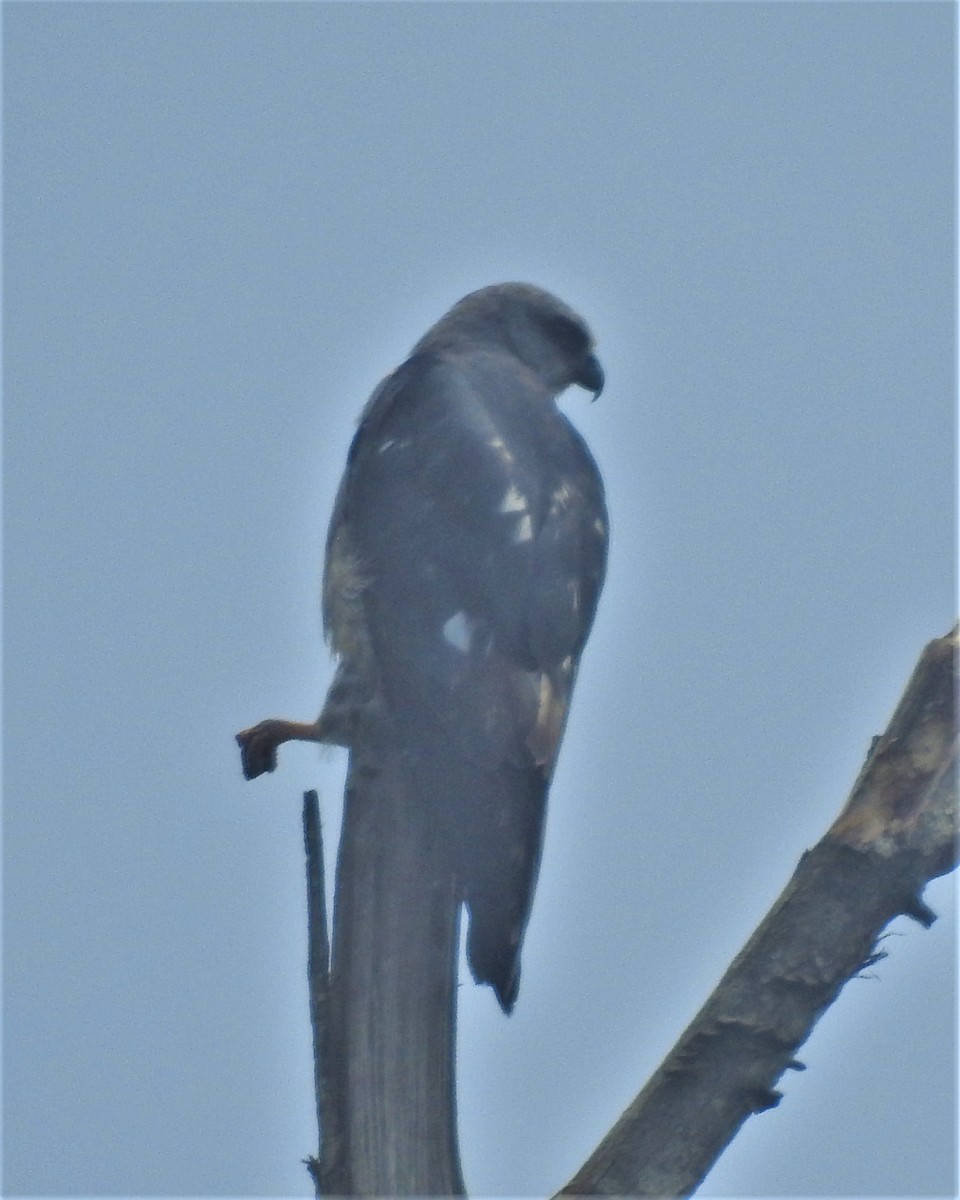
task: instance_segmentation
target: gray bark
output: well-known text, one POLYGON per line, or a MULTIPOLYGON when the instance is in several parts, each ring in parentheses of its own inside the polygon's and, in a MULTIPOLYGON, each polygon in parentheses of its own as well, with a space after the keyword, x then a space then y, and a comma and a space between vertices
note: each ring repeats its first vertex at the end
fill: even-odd
POLYGON ((560 1195, 689 1196, 749 1115, 776 1105, 781 1097, 773 1086, 787 1068, 803 1069, 794 1056, 847 980, 885 955, 875 949, 880 932, 897 915, 907 915, 928 926, 936 917, 920 897, 925 884, 957 863, 956 685, 957 630, 927 646, 885 734, 876 740, 843 812, 816 847, 803 856, 790 883, 661 1066, 560 1195))
POLYGON ((321 1155, 313 1175, 327 1195, 463 1195, 457 1138, 454 1069, 459 910, 453 876, 442 868, 427 814, 431 806, 420 803, 396 754, 372 745, 351 752, 337 870, 328 1030, 320 1033, 329 1062, 322 1068, 321 1155))

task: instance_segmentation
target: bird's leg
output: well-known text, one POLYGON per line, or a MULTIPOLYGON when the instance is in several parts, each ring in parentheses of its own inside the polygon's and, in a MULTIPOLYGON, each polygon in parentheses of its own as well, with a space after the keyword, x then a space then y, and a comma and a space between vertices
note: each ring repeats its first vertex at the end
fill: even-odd
POLYGON ((283 719, 268 719, 236 734, 236 740, 240 747, 243 773, 246 779, 251 780, 264 773, 273 771, 277 763, 277 747, 282 743, 293 740, 320 742, 326 740, 323 735, 320 721, 312 723, 295 722, 283 719))

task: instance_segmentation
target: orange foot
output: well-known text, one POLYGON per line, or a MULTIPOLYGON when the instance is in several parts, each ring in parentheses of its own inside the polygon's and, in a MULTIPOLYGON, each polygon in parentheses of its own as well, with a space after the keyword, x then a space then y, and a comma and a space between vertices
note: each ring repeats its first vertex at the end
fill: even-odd
POLYGON ((284 742, 292 740, 319 741, 317 725, 279 719, 268 719, 236 734, 236 740, 241 750, 241 760, 244 777, 250 780, 275 769, 277 764, 277 747, 284 742))

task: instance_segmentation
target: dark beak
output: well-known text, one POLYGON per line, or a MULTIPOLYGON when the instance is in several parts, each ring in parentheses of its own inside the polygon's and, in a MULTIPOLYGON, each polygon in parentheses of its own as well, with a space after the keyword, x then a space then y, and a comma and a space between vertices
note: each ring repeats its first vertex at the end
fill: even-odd
POLYGON ((597 400, 603 389, 605 380, 603 370, 595 355, 591 354, 586 357, 576 378, 575 382, 587 390, 593 392, 593 400, 597 400))

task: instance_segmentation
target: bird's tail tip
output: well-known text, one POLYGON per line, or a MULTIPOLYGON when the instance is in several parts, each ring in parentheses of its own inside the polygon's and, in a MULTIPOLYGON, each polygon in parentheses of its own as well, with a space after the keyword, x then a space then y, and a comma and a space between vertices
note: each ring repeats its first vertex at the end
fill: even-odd
POLYGON ((468 935, 467 950, 468 963, 475 981, 479 984, 487 984, 492 987, 502 1010, 507 1015, 511 1014, 518 995, 520 975, 519 947, 513 946, 504 947, 502 943, 494 944, 484 938, 481 931, 475 930, 475 924, 472 919, 468 935))

